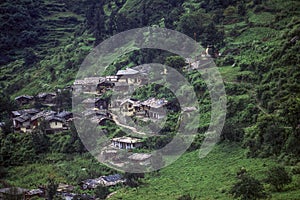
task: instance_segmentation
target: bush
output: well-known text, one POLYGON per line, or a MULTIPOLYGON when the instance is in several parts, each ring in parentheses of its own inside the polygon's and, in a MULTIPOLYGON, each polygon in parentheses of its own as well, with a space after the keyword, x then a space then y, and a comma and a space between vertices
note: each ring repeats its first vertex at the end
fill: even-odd
POLYGON ((232 188, 230 192, 236 198, 240 198, 243 200, 252 200, 256 199, 265 198, 266 197, 266 193, 264 192, 264 188, 260 181, 248 175, 242 175, 240 179, 232 188))
POLYGON ((98 186, 95 191, 96 198, 97 197, 101 199, 105 199, 109 194, 110 193, 108 187, 100 186, 98 186))
POLYGON ((268 183, 272 185, 277 190, 275 191, 280 191, 283 189, 284 185, 288 184, 292 182, 292 178, 285 169, 284 167, 280 166, 276 166, 269 169, 268 174, 266 181, 268 183))

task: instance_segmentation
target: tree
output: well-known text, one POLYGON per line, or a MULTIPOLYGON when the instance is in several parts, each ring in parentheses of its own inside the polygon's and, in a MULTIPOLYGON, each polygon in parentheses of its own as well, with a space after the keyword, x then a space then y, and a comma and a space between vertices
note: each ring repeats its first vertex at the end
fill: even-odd
POLYGON ((197 40, 198 41, 200 41, 201 37, 202 34, 208 21, 210 21, 207 14, 203 13, 203 11, 198 11, 196 12, 185 14, 180 17, 180 21, 178 23, 178 27, 179 31, 197 40))
POLYGON ((246 174, 242 176, 241 176, 240 180, 233 186, 230 192, 235 198, 239 198, 239 197, 243 200, 252 200, 256 199, 265 198, 266 197, 266 193, 264 192, 264 188, 260 181, 246 174))
POLYGON ((58 186, 58 182, 57 184, 53 177, 49 177, 48 180, 48 182, 46 190, 46 196, 47 200, 53 200, 54 197, 57 191, 58 186))
POLYGON ((27 48, 26 50, 25 48, 24 59, 24 67, 29 67, 35 63, 38 59, 37 55, 36 54, 32 48, 27 48))
POLYGON ((140 180, 139 179, 145 175, 141 173, 132 173, 126 172, 124 176, 125 180, 126 180, 126 184, 130 187, 136 187, 140 184, 140 180))
POLYGON ((280 191, 283 189, 284 185, 288 184, 292 182, 292 178, 291 177, 285 169, 284 167, 280 166, 276 166, 269 169, 268 174, 266 181, 268 183, 275 187, 276 191, 280 191))
POLYGON ((50 143, 50 139, 47 134, 46 134, 43 132, 38 132, 40 133, 36 133, 32 134, 32 141, 34 146, 33 146, 35 150, 35 152, 36 154, 45 153, 49 150, 50 143))
POLYGON ((186 64, 184 58, 183 58, 179 56, 171 56, 167 57, 165 61, 165 65, 172 67, 178 70, 182 70, 182 69, 186 64))
POLYGON ((105 199, 108 195, 110 193, 108 187, 106 187, 101 185, 99 186, 95 189, 95 193, 96 197, 101 199, 105 199))

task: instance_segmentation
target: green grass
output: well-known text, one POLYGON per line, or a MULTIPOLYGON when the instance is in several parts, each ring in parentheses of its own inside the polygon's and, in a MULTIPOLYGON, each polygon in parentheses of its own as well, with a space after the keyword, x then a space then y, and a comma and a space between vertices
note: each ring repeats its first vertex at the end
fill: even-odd
POLYGON ((255 28, 250 28, 243 32, 236 40, 236 42, 240 42, 242 43, 249 42, 253 42, 255 40, 261 40, 265 38, 272 38, 276 33, 277 32, 273 29, 265 27, 253 27, 255 28))
POLYGON ((236 80, 236 78, 239 72, 239 68, 237 67, 227 66, 223 66, 225 67, 219 67, 218 69, 220 72, 222 77, 225 82, 235 82, 236 80))
POLYGON ((272 23, 275 18, 275 15, 268 12, 263 12, 259 13, 251 13, 249 19, 249 21, 257 25, 267 25, 272 23))
MULTIPOLYGON (((160 171, 160 176, 147 178, 140 187, 131 189, 122 189, 113 195, 112 199, 131 199, 140 200, 168 199, 173 200, 184 194, 190 194, 198 199, 233 199, 231 195, 228 192, 232 186, 236 181, 236 173, 241 167, 245 167, 247 171, 258 179, 263 180, 269 167, 274 166, 276 162, 270 159, 260 159, 256 158, 247 159, 245 155, 246 150, 239 148, 238 145, 232 144, 222 144, 216 146, 212 152, 206 157, 202 159, 199 159, 197 151, 185 154, 174 163, 160 171)), ((290 188, 290 190, 283 193, 274 193, 272 199, 287 199, 284 197, 288 197, 291 199, 297 199, 298 192, 294 190, 296 188, 290 188)))
POLYGON ((43 159, 43 163, 38 163, 28 164, 21 166, 11 167, 8 171, 8 177, 5 179, 10 185, 15 186, 27 188, 37 188, 38 186, 47 184, 48 178, 53 176, 57 182, 70 184, 78 187, 78 182, 85 179, 98 177, 101 175, 107 175, 111 173, 110 170, 103 165, 98 162, 92 157, 87 154, 79 155, 70 155, 65 154, 53 153, 54 154, 49 154, 43 159))

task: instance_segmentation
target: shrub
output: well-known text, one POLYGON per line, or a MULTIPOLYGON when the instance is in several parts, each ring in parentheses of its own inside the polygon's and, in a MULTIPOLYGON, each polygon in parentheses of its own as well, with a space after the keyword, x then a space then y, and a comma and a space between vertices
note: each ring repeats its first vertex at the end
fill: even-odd
POLYGON ((268 183, 272 185, 277 190, 275 191, 280 191, 283 189, 284 185, 288 184, 292 182, 292 178, 285 169, 284 167, 280 166, 276 166, 269 169, 268 174, 266 181, 268 183))
POLYGON ((240 179, 232 188, 230 192, 236 198, 240 198, 243 200, 252 200, 256 199, 265 198, 266 197, 266 193, 264 192, 264 188, 260 181, 248 175, 242 175, 240 179))

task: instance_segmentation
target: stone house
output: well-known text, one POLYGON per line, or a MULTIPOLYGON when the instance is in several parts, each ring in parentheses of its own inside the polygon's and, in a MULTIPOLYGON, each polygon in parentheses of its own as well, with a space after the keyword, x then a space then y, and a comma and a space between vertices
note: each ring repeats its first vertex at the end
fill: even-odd
POLYGON ((142 140, 137 138, 133 138, 124 136, 122 137, 114 138, 111 140, 113 148, 114 147, 120 149, 134 149, 142 146, 143 144, 142 140))

